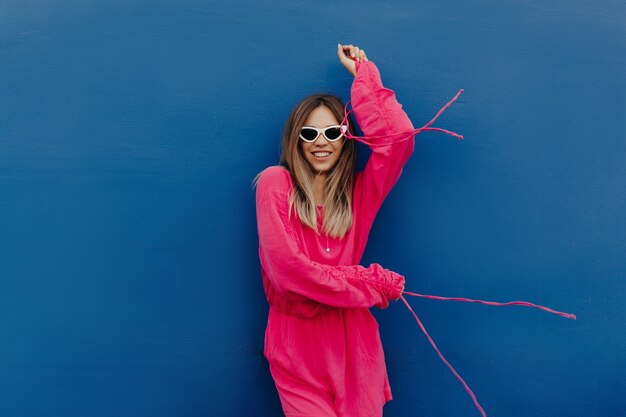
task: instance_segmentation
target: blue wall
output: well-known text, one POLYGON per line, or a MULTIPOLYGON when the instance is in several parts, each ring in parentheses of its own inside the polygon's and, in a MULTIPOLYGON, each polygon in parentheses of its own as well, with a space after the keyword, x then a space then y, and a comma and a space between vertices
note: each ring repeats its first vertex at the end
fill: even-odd
MULTIPOLYGON (((577 321, 522 307, 497 307, 407 297, 445 357, 468 383, 489 416, 626 416, 626 306, 626 200, 626 6, 623 1, 499 1, 349 2, 103 1, 0 1, 0 416, 278 416, 282 410, 262 351, 267 309, 259 272, 252 177, 278 160, 280 129, 292 105, 305 95, 321 89, 348 99, 351 77, 337 61, 337 42, 363 47, 418 128, 462 87, 465 91, 434 124, 465 135, 463 142, 437 131, 419 134, 414 155, 376 220, 362 264, 377 262, 407 276, 407 291, 499 301, 525 300, 578 315, 577 321)), ((380 324, 394 399, 385 406, 385 416, 479 416, 468 394, 434 351, 401 301, 385 310, 372 309, 380 324)), ((359 169, 370 152, 360 144, 359 169)))

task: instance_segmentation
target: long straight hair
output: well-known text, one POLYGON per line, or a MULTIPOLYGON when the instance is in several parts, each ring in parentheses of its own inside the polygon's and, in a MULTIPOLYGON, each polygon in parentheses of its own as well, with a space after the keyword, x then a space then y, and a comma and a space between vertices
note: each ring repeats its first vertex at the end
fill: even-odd
MULTIPOLYGON (((319 236, 318 223, 318 213, 314 198, 314 181, 317 174, 305 158, 300 145, 299 133, 311 111, 322 105, 326 106, 333 114, 339 123, 344 117, 344 104, 340 97, 333 94, 315 93, 304 98, 294 106, 283 128, 279 164, 288 170, 291 176, 293 187, 289 196, 289 217, 294 207, 301 222, 314 230, 319 236)), ((344 136, 341 151, 336 163, 326 176, 322 229, 326 235, 336 238, 341 238, 350 230, 353 221, 352 214, 352 201, 354 181, 354 172, 357 156, 357 142, 344 136)), ((347 118, 348 130, 351 135, 355 135, 353 117, 350 113, 347 118)), ((252 180, 255 187, 260 173, 252 180)))

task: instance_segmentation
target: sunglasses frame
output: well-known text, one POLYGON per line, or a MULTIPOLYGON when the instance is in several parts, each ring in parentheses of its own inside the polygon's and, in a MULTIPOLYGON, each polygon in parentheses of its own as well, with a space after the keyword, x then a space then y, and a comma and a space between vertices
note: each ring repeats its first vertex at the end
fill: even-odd
POLYGON ((308 143, 314 143, 319 137, 321 132, 327 140, 331 142, 337 141, 343 137, 348 130, 348 125, 331 125, 333 126, 328 126, 324 128, 318 128, 310 126, 302 126, 299 136, 302 140, 308 143), (312 140, 308 140, 303 137, 301 132, 303 128, 312 129, 317 131, 317 135, 315 139, 312 140), (339 128, 341 132, 340 136, 335 139, 329 139, 326 135, 327 130, 333 128, 339 128))

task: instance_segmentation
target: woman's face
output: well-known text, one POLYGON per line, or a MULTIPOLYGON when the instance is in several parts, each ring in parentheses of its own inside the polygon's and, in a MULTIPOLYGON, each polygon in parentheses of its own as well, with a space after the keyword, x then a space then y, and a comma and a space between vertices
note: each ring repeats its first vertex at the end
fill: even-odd
MULTIPOLYGON (((332 142, 327 140, 324 134, 320 133, 315 141, 310 143, 304 141, 300 138, 298 139, 305 158, 313 168, 317 172, 327 173, 336 163, 340 155, 342 146, 346 139, 343 135, 339 140, 332 142), (320 152, 329 152, 328 156, 315 156, 320 152)), ((328 126, 338 125, 339 122, 328 107, 320 105, 309 113, 304 125, 319 128, 324 128, 328 126)))

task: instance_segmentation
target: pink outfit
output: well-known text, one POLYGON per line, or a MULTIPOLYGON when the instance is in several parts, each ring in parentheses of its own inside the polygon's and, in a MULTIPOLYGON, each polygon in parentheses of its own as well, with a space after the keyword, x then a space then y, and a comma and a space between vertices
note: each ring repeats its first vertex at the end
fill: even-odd
MULTIPOLYGON (((481 413, 486 416, 468 386, 444 358, 401 293, 405 277, 374 262, 367 267, 359 265, 373 221, 382 203, 400 177, 403 167, 413 152, 415 135, 426 130, 438 130, 461 139, 461 135, 443 129, 429 127, 463 90, 445 105, 429 123, 416 130, 391 91, 383 86, 379 71, 372 61, 356 62, 356 75, 351 88, 352 111, 365 137, 357 137, 347 133, 345 137, 365 143, 373 150, 364 170, 355 173, 353 195, 353 226, 341 240, 325 236, 321 228, 322 218, 318 215, 319 238, 313 229, 303 226, 294 210, 288 217, 288 197, 293 184, 289 171, 281 166, 271 166, 264 170, 257 184, 256 203, 261 271, 266 297, 270 306, 264 344, 264 349, 285 415, 289 417, 381 417, 383 405, 392 398, 377 321, 368 309, 374 306, 386 309, 390 300, 401 298, 441 358, 463 384, 481 413)), ((575 317, 526 302, 499 303, 461 298, 449 298, 404 292, 412 296, 500 305, 516 304, 535 307, 571 318, 575 317)), ((323 216, 323 206, 317 206, 319 213, 323 216)), ((345 112, 343 124, 349 112, 345 112)))
MULTIPOLYGON (((382 406, 392 398, 377 321, 368 309, 373 306, 386 309, 390 300, 399 298, 405 281, 404 276, 373 263, 366 267, 359 265, 374 218, 383 201, 399 178, 403 167, 414 150, 414 142, 412 138, 397 145, 374 147, 364 170, 355 173, 353 195, 353 226, 342 239, 327 237, 321 229, 322 219, 318 217, 321 236, 302 224, 295 213, 288 219, 288 196, 292 186, 291 174, 282 166, 272 166, 264 170, 257 184, 256 202, 261 272, 267 299, 270 305, 264 350, 286 416, 320 417, 324 416, 373 417, 382 415, 382 406)), ((383 87, 378 70, 371 60, 357 65, 357 73, 351 88, 351 99, 357 123, 367 136, 413 130, 411 122, 396 100, 394 92, 383 87)), ((323 206, 317 206, 319 213, 323 215, 323 206)))

